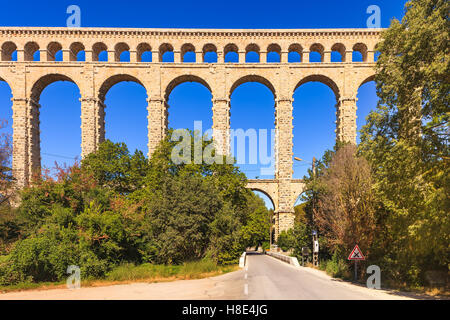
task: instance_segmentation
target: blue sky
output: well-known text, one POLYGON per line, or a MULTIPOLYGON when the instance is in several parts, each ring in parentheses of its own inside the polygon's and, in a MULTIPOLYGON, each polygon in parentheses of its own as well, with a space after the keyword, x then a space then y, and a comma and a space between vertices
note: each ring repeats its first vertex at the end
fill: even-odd
MULTIPOLYGON (((317 1, 135 1, 50 1, 40 2, 23 0, 18 6, 16 2, 3 2, 0 6, 0 26, 35 26, 64 27, 67 18, 66 9, 71 3, 81 7, 81 27, 237 28, 365 28, 367 19, 366 7, 376 4, 381 8, 382 27, 389 27, 391 17, 402 18, 405 1, 374 0, 344 1, 327 0, 317 1)), ((81 131, 79 92, 75 84, 59 82, 46 87, 41 96, 41 144, 42 162, 44 166, 52 167, 54 162, 72 164, 73 158, 80 155, 81 131)), ((324 151, 333 147, 335 136, 335 97, 328 87, 319 83, 307 83, 296 90, 294 97, 294 155, 311 162, 313 157, 320 158, 324 151)), ((147 153, 147 130, 146 91, 137 84, 131 83, 119 83, 110 90, 106 98, 106 137, 114 141, 125 141, 131 150, 139 149, 147 153)), ((258 83, 246 83, 237 88, 231 97, 231 128, 274 129, 274 105, 273 96, 269 89, 258 83)), ((175 128, 193 128, 194 120, 202 120, 204 130, 212 126, 211 94, 204 86, 194 83, 185 83, 175 88, 170 96, 169 125, 175 128)), ((358 95, 358 130, 365 122, 365 117, 377 105, 374 82, 361 86, 358 95)), ((11 93, 7 84, 0 81, 0 117, 9 120, 9 132, 12 122, 11 93)), ((241 167, 249 178, 261 177, 258 164, 241 167)), ((309 166, 308 162, 294 164, 294 178, 302 178, 309 166)))

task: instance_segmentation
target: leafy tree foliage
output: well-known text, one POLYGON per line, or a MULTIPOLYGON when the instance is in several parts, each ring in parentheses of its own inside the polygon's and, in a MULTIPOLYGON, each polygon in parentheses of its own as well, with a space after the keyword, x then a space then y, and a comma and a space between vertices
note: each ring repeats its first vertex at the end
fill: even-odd
POLYGON ((407 3, 405 16, 401 22, 394 20, 389 29, 383 33, 383 40, 379 47, 381 54, 377 64, 377 94, 381 98, 377 110, 369 115, 367 124, 362 131, 360 151, 371 164, 375 181, 374 188, 385 218, 384 225, 384 232, 378 236, 381 256, 386 270, 390 270, 391 276, 398 281, 406 281, 410 283, 421 283, 425 270, 434 269, 448 269, 450 223, 449 184, 449 143, 448 139, 449 101, 449 74, 450 50, 448 43, 450 26, 448 16, 450 5, 448 1, 440 0, 414 0, 407 3))
POLYGON ((14 181, 12 176, 11 163, 12 148, 11 135, 3 131, 6 127, 7 122, 0 119, 0 253, 5 250, 6 250, 8 245, 18 237, 18 228, 15 217, 11 209, 11 205, 13 192, 13 183, 14 181))
MULTIPOLYGON (((247 179, 233 164, 197 164, 193 161, 179 162, 173 160, 173 150, 177 143, 171 140, 171 131, 168 137, 162 141, 150 160, 145 159, 141 152, 130 153, 124 144, 106 141, 97 152, 88 156, 78 165, 65 169, 60 168, 56 177, 43 176, 21 192, 21 203, 17 211, 21 227, 20 232, 21 240, 17 241, 7 258, 0 263, 0 284, 9 284, 24 281, 52 281, 64 279, 68 265, 80 265, 83 277, 101 277, 119 263, 153 263, 176 264, 208 257, 222 264, 235 263, 247 245, 266 239, 268 232, 267 220, 268 212, 262 200, 245 188, 247 179)), ((190 143, 194 146, 196 135, 189 133, 190 143)), ((208 147, 207 141, 201 145, 202 150, 208 147)))
POLYGON ((365 254, 369 256, 376 230, 376 209, 377 203, 372 187, 373 183, 370 166, 364 158, 356 156, 356 145, 345 145, 338 149, 334 155, 328 167, 318 181, 321 186, 322 191, 318 198, 318 202, 315 217, 320 233, 326 237, 329 245, 333 252, 343 249, 343 254, 351 251, 355 244, 365 249, 365 254))

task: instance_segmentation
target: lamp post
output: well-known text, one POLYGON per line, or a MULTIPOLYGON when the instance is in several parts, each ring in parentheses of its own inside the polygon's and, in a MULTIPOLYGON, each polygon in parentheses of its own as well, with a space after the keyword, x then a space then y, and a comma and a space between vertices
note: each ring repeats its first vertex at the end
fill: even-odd
POLYGON ((269 218, 268 216, 269 220, 269 241, 270 245, 269 249, 271 252, 272 246, 272 223, 273 217, 270 213, 270 209, 269 212, 269 218))
MULTIPOLYGON (((312 230, 313 250, 313 265, 316 267, 320 266, 319 265, 319 261, 318 257, 319 249, 318 235, 316 230, 312 230)), ((306 162, 312 165, 312 178, 315 179, 316 177, 316 159, 314 156, 313 159, 312 163, 307 161, 304 162, 306 162)), ((314 199, 312 199, 312 223, 314 226, 314 199)), ((299 161, 305 161, 302 159, 298 157, 294 157, 294 160, 299 161)), ((314 197, 314 192, 313 195, 314 197)))

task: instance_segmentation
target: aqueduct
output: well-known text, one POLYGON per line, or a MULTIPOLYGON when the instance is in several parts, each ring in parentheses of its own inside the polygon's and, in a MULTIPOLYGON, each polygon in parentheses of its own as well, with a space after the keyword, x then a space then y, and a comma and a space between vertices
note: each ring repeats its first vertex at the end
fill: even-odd
POLYGON ((140 84, 146 89, 148 97, 148 139, 149 157, 166 133, 168 125, 168 97, 172 89, 181 83, 191 81, 200 82, 210 90, 213 98, 213 138, 222 155, 230 152, 229 130, 230 124, 230 97, 234 89, 244 82, 260 82, 271 90, 275 98, 275 126, 276 130, 275 161, 275 180, 250 180, 248 187, 265 193, 271 198, 275 207, 276 219, 275 234, 294 225, 294 204, 303 187, 302 181, 292 179, 293 171, 293 94, 296 88, 307 82, 318 81, 330 86, 336 97, 336 139, 356 143, 356 95, 359 87, 374 77, 375 46, 380 39, 380 29, 229 30, 191 29, 122 29, 100 28, 38 28, 0 27, 0 80, 9 83, 13 96, 13 173, 20 186, 27 185, 32 172, 40 169, 40 136, 39 105, 40 95, 46 86, 56 81, 71 81, 79 87, 81 98, 82 156, 94 152, 105 137, 105 95, 112 86, 123 81, 132 81, 140 84), (255 51, 259 58, 260 63, 245 63, 246 53, 255 51), (163 57, 167 51, 173 52, 173 63, 163 62, 163 57), (339 52, 342 58, 339 63, 331 62, 332 51, 339 52), (267 62, 266 57, 275 52, 279 58, 279 62, 267 62), (299 56, 301 62, 290 63, 288 57, 293 52, 299 56), (238 62, 226 63, 226 56, 231 53, 238 57, 238 62), (320 55, 320 62, 309 62, 312 51, 320 55), (184 56, 187 52, 195 57, 195 62, 185 62, 184 56), (361 62, 352 62, 353 52, 360 52, 361 62), (213 62, 206 62, 206 56, 212 52, 216 58, 213 62), (129 53, 129 61, 122 61, 123 52, 129 53), (143 62, 144 53, 151 57, 151 62, 143 62))

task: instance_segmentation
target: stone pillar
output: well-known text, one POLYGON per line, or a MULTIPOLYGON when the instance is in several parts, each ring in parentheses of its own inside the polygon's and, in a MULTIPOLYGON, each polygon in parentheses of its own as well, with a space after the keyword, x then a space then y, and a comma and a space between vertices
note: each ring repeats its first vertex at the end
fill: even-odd
POLYGON ((374 51, 367 51, 367 61, 365 61, 370 63, 375 62, 375 56, 376 52, 374 51))
POLYGON ((288 60, 289 52, 287 52, 283 51, 282 53, 281 51, 280 62, 283 63, 288 63, 288 60))
POLYGON ((276 239, 281 231, 286 231, 294 227, 294 211, 291 194, 291 182, 293 171, 293 125, 292 123, 293 117, 292 113, 293 109, 291 99, 284 98, 277 101, 276 106, 276 143, 275 147, 276 157, 276 167, 275 178, 278 182, 278 209, 276 213, 277 219, 277 223, 275 227, 275 231, 276 239))
POLYGON ((40 51, 39 49, 40 61, 44 62, 45 61, 54 61, 48 58, 52 57, 54 60, 55 56, 54 58, 46 49, 41 49, 40 51))
POLYGON ((164 139, 167 132, 168 120, 168 116, 167 112, 168 106, 166 102, 162 98, 158 97, 152 97, 146 101, 148 101, 148 108, 147 106, 148 114, 148 157, 150 158, 153 153, 161 141, 164 139))
POLYGON ((89 154, 96 151, 101 143, 105 141, 105 105, 99 99, 92 97, 80 97, 81 105, 81 118, 82 140, 82 158, 86 157, 89 154))
POLYGON ((12 167, 13 175, 17 182, 17 187, 21 188, 27 185, 29 181, 28 150, 28 132, 27 128, 28 126, 27 121, 28 103, 26 98, 12 98, 13 106, 13 144, 12 167))
POLYGON ((356 120, 357 116, 356 115, 357 106, 356 105, 357 99, 353 97, 348 97, 344 98, 340 98, 336 106, 336 137, 337 141, 348 142, 356 144, 356 130, 357 132, 356 120))
POLYGON ((40 104, 30 98, 28 101, 28 120, 27 118, 28 126, 28 156, 29 174, 31 179, 35 175, 40 175, 41 162, 40 147, 40 122, 39 118, 40 114, 40 104))
POLYGON ((91 62, 95 59, 93 59, 93 54, 94 54, 92 50, 85 50, 85 61, 87 62, 91 62))
POLYGON ((17 62, 21 62, 25 61, 25 51, 22 49, 18 49, 16 50, 17 52, 17 62))
POLYGON ((301 57, 301 62, 304 63, 309 63, 310 59, 309 60, 310 55, 310 51, 303 51, 301 57))
POLYGON ((342 57, 344 62, 352 62, 353 51, 345 51, 345 57, 342 57))
POLYGON ((260 51, 262 52, 259 52, 259 62, 262 63, 267 63, 268 61, 267 62, 268 56, 268 52, 264 51, 260 51))
POLYGON ((325 63, 331 62, 331 51, 324 51, 324 55, 323 62, 327 62, 325 63))
POLYGON ((184 62, 182 61, 183 57, 181 56, 181 52, 179 51, 174 51, 174 63, 180 63, 184 62))
POLYGON ((213 137, 216 149, 218 154, 225 155, 230 155, 231 150, 230 149, 230 106, 229 99, 222 98, 224 99, 213 99, 213 137))
POLYGON ((108 50, 107 52, 108 58, 108 62, 114 62, 119 60, 116 60, 116 53, 117 52, 113 51, 108 50))
POLYGON ((244 51, 239 51, 238 53, 239 57, 239 61, 237 62, 241 63, 245 63, 246 61, 246 52, 244 51))
POLYGON ((196 57, 196 61, 194 62, 199 63, 203 63, 203 53, 202 51, 198 51, 196 52, 195 53, 196 57))
POLYGON ((63 56, 62 60, 65 62, 72 61, 76 61, 77 59, 76 55, 75 55, 68 49, 63 49, 62 54, 63 52, 63 56), (71 56, 73 57, 71 60, 71 56))
POLYGON ((225 56, 223 51, 217 51, 217 63, 224 63, 225 56))
POLYGON ((156 63, 161 62, 160 59, 160 55, 159 51, 152 51, 152 62, 156 63))
POLYGON ((130 51, 132 50, 129 51, 130 55, 130 62, 134 63, 138 62, 138 58, 137 51, 130 51))

